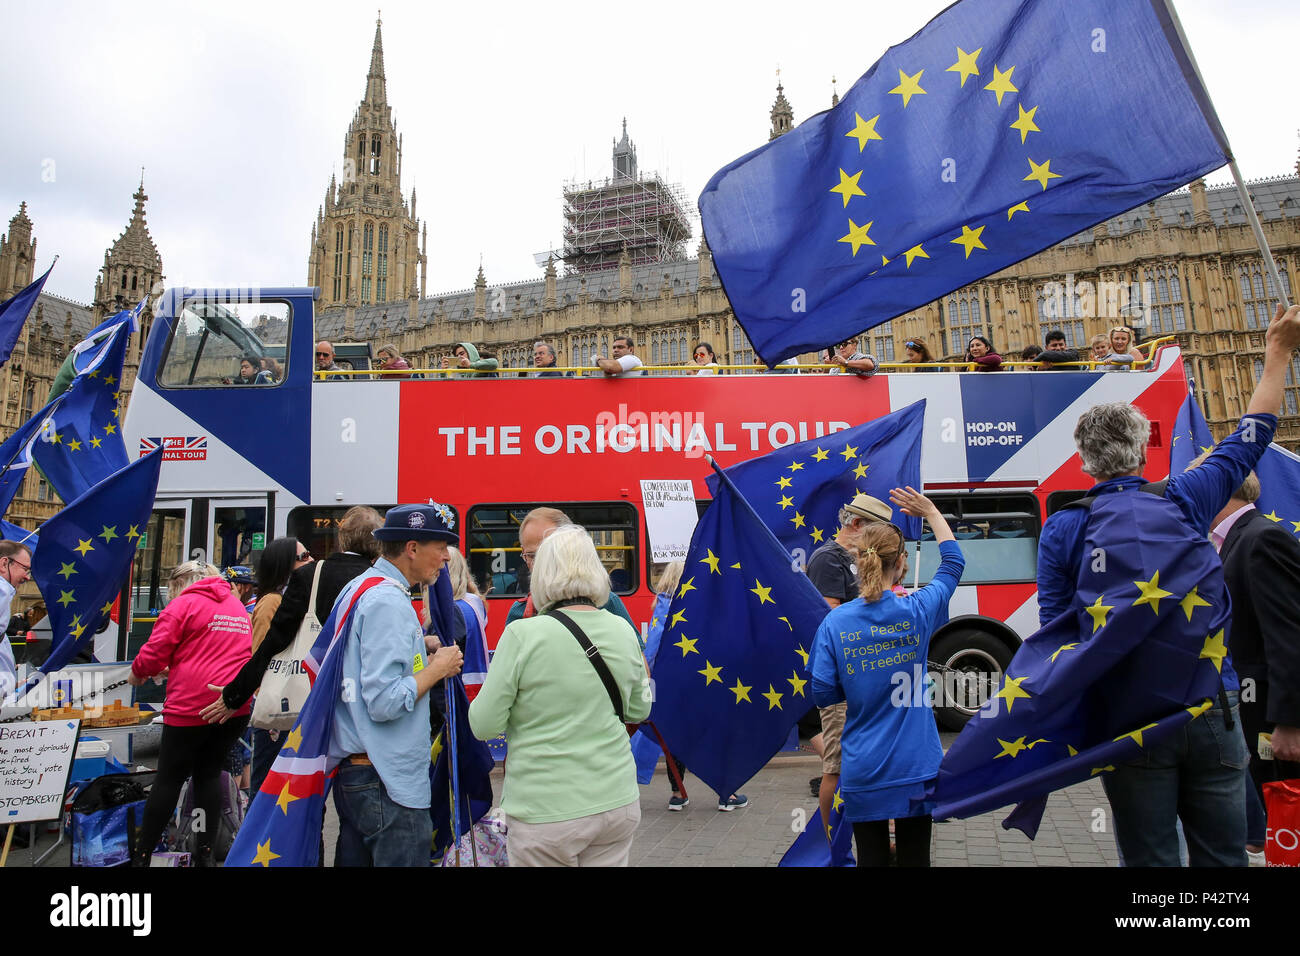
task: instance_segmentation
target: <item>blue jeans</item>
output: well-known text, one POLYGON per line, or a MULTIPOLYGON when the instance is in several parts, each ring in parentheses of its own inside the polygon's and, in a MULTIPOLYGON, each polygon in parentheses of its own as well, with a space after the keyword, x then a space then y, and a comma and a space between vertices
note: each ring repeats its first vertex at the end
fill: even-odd
POLYGON ((340 823, 335 863, 339 867, 402 866, 427 867, 431 864, 432 819, 428 808, 418 809, 408 808, 392 802, 374 766, 340 764, 334 784, 334 800, 340 823))
POLYGON ((271 736, 273 731, 257 728, 252 729, 253 747, 250 765, 250 796, 255 796, 259 791, 280 750, 288 735, 288 730, 277 731, 275 740, 271 736))
POLYGON ((1180 866, 1177 821, 1181 819, 1191 866, 1247 866, 1245 791, 1242 778, 1248 757, 1234 691, 1228 693, 1233 728, 1226 728, 1223 709, 1217 705, 1181 728, 1165 741, 1148 747, 1141 758, 1120 766, 1102 779, 1113 813, 1116 836, 1126 866, 1180 866))

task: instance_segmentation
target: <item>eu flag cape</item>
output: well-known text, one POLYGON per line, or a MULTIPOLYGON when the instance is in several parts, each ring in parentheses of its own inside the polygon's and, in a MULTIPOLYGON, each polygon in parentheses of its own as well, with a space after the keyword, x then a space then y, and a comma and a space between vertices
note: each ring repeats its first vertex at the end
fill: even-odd
POLYGON ((723 473, 716 495, 694 530, 680 585, 672 601, 655 665, 652 722, 658 727, 672 753, 720 795, 734 793, 780 749, 797 719, 813 705, 807 667, 812 638, 829 608, 806 577, 792 568, 789 555, 723 473))
POLYGON ((43 275, 0 305, 0 366, 8 361, 26 320, 36 302, 53 267, 53 263, 43 275))
MULTIPOLYGON (((726 474, 768 527, 791 553, 799 549, 806 555, 833 538, 839 527, 838 511, 860 491, 889 504, 889 489, 906 486, 921 487, 920 466, 925 400, 920 401, 851 429, 791 445, 727 468, 726 474)), ((921 532, 921 520, 896 511, 894 520, 908 540, 916 540, 921 532)), ((707 480, 711 493, 716 495, 719 479, 711 474, 707 480)))
POLYGON ((1166 193, 1228 162, 1228 144, 1162 0, 964 0, 947 8, 909 40, 888 50, 834 107, 721 169, 708 183, 699 200, 703 229, 725 292, 758 354, 768 364, 838 342, 1000 270, 1106 219, 1166 193))
POLYGON ((1018 805, 1002 826, 1015 827, 1034 838, 1049 792, 1114 770, 1117 765, 1140 758, 1145 749, 1208 710, 1219 693, 1231 610, 1220 561, 1211 544, 1188 527, 1178 507, 1166 499, 1136 491, 1101 495, 1092 506, 1085 536, 1084 559, 1071 607, 1030 637, 1014 655, 1001 690, 971 719, 945 755, 929 794, 935 819, 970 817, 1009 804, 1018 805))

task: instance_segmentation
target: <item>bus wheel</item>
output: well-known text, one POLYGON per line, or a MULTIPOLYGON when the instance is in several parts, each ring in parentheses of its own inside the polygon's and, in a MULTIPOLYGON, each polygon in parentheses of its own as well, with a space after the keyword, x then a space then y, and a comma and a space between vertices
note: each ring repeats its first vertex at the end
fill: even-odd
POLYGON ((930 651, 931 675, 936 682, 934 710, 940 725, 947 730, 960 730, 970 718, 999 687, 1004 673, 1014 654, 1000 641, 983 631, 972 629, 959 629, 945 635, 934 643, 930 651))

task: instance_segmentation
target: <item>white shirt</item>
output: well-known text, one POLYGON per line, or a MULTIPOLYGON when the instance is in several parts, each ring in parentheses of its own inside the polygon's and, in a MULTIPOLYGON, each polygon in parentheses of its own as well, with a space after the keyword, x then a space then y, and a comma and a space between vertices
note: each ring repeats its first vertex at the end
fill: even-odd
POLYGON ((607 376, 611 378, 630 377, 643 375, 645 373, 640 369, 643 364, 640 358, 632 354, 627 354, 615 359, 623 371, 607 376))
MULTIPOLYGON (((17 679, 16 665, 11 644, 7 636, 0 635, 0 699, 6 698, 15 691, 17 679)), ((6 629, 9 621, 11 604, 16 592, 15 588, 5 578, 0 578, 0 619, 6 629)))

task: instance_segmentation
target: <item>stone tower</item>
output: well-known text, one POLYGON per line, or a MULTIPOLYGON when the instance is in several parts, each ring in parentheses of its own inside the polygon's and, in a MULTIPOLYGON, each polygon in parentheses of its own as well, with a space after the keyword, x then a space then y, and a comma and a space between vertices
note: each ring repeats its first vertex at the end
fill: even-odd
POLYGON ((770 113, 771 121, 771 129, 769 137, 769 141, 773 140, 793 129, 793 112, 790 104, 784 95, 782 85, 778 79, 777 95, 770 113))
POLYGON ((27 214, 26 202, 22 202, 16 215, 10 220, 8 233, 0 237, 0 301, 7 299, 31 283, 34 277, 36 243, 32 236, 32 223, 27 214))
MULTIPOLYGON (((106 252, 99 276, 96 280, 92 305, 95 323, 121 310, 131 308, 152 293, 156 296, 161 291, 164 278, 161 257, 147 227, 144 208, 148 198, 143 190, 143 172, 140 185, 134 195, 134 208, 131 220, 124 231, 106 252)), ((128 391, 153 319, 151 307, 147 305, 141 317, 139 330, 128 349, 123 377, 124 391, 128 391)))
POLYGON ((382 47, 381 22, 377 22, 365 92, 345 137, 342 181, 332 176, 313 228, 307 282, 321 288, 320 308, 362 306, 409 300, 424 295, 427 263, 416 214, 416 192, 412 189, 409 205, 403 197, 400 182, 401 144, 387 99, 382 47))

